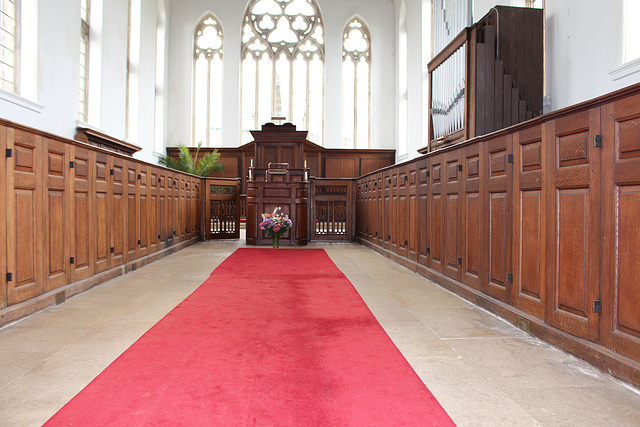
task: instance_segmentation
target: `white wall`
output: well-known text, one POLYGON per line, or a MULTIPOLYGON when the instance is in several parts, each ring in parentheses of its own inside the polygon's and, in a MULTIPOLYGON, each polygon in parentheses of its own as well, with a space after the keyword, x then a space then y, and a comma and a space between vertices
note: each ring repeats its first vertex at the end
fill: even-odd
MULTIPOLYGON (((325 69, 326 73, 325 112, 325 147, 341 148, 341 40, 344 27, 350 18, 357 14, 362 17, 369 27, 372 44, 372 148, 393 148, 395 143, 395 131, 394 46, 394 6, 390 0, 318 0, 325 27, 325 69)), ((211 11, 221 22, 224 33, 223 145, 232 147, 239 145, 240 85, 240 41, 242 20, 248 1, 208 0, 172 1, 169 25, 169 52, 167 145, 172 146, 178 143, 190 143, 192 136, 191 124, 192 60, 192 46, 195 26, 206 12, 211 11)))
POLYGON ((557 110, 604 94, 640 82, 640 71, 615 81, 608 72, 622 64, 624 47, 623 30, 624 26, 623 13, 623 0, 546 0, 546 52, 547 58, 546 71, 547 95, 551 97, 551 109, 557 110))

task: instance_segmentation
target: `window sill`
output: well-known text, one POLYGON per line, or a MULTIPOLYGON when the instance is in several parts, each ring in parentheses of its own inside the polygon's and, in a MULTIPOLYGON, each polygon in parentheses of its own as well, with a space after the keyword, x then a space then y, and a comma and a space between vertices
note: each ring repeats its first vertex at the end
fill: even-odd
POLYGON ((37 113, 41 113, 44 109, 44 107, 19 95, 9 92, 0 89, 0 100, 12 103, 20 107, 33 111, 37 113))
POLYGON ((637 58, 611 70, 609 73, 613 81, 618 80, 633 74, 640 73, 640 58, 637 58))

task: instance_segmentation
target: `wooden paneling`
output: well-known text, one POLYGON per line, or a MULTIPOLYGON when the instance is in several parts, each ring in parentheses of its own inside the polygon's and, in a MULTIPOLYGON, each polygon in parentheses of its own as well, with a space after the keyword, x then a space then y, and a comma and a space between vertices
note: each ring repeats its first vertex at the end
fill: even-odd
POLYGON ((640 273, 640 94, 604 106, 602 115, 603 145, 603 186, 604 190, 603 209, 603 234, 611 238, 604 240, 602 275, 602 341, 609 347, 620 353, 637 361, 640 351, 640 288, 638 280, 640 273))
POLYGON ((42 276, 42 247, 40 237, 43 233, 40 213, 42 209, 40 193, 42 189, 41 170, 37 167, 42 156, 41 151, 42 144, 39 136, 21 130, 7 129, 7 147, 13 151, 13 157, 7 159, 7 190, 8 194, 7 213, 7 270, 12 273, 12 280, 7 283, 7 299, 9 305, 18 303, 37 296, 43 291, 42 276))
POLYGON ((543 161, 542 126, 538 125, 521 131, 514 134, 514 166, 513 185, 514 191, 513 228, 513 284, 514 306, 539 318, 544 318, 544 307, 542 303, 544 299, 545 257, 545 249, 543 237, 545 218, 545 198, 543 194, 544 185, 543 178, 543 161))
POLYGON ((4 155, 0 164, 0 267, 2 274, 0 294, 0 309, 30 300, 47 292, 63 289, 68 285, 152 253, 174 243, 167 239, 162 248, 158 244, 159 235, 168 231, 173 225, 166 213, 167 204, 161 206, 158 196, 166 196, 166 173, 189 184, 189 198, 175 199, 176 207, 172 212, 182 209, 184 238, 197 236, 200 202, 197 191, 200 178, 174 172, 58 137, 0 120, 0 149, 4 155))
POLYGON ((110 244, 111 222, 109 221, 110 199, 111 201, 110 188, 110 171, 109 156, 104 153, 96 153, 94 183, 94 188, 93 195, 95 222, 93 243, 95 256, 95 273, 107 270, 110 266, 110 244))
POLYGON ((127 233, 127 197, 125 192, 126 186, 125 180, 126 162, 120 158, 114 157, 110 172, 112 187, 112 201, 110 204, 110 219, 112 230, 110 246, 111 266, 117 266, 122 265, 125 261, 125 253, 126 255, 125 245, 127 233))
MULTIPOLYGON (((0 162, 0 283, 2 286, 0 289, 0 309, 6 307, 7 303, 7 297, 8 281, 6 276, 1 273, 8 273, 7 258, 9 241, 7 235, 7 229, 8 223, 7 219, 8 203, 8 199, 7 190, 10 177, 7 172, 7 165, 10 160, 4 160, 0 162)), ((0 155, 7 152, 7 128, 0 125, 0 155)))
POLYGON ((487 186, 483 195, 485 210, 483 230, 484 232, 483 241, 486 246, 484 261, 485 265, 484 292, 502 301, 510 302, 511 296, 512 283, 509 279, 511 273, 512 207, 512 164, 509 160, 512 154, 511 143, 512 139, 511 135, 508 135, 487 141, 484 145, 484 156, 486 163, 485 169, 487 186))
POLYGON ((43 205, 43 215, 45 219, 43 237, 45 269, 45 291, 49 291, 65 285, 69 282, 70 252, 70 244, 69 239, 71 223, 67 220, 70 214, 70 199, 68 190, 70 182, 69 155, 69 146, 61 142, 44 138, 43 142, 46 150, 46 159, 43 163, 45 178, 45 199, 43 205))
POLYGON ((600 133, 600 112, 597 108, 580 112, 545 123, 545 139, 551 142, 553 148, 546 151, 546 168, 549 173, 549 188, 546 194, 548 213, 546 217, 546 227, 549 234, 546 240, 547 264, 546 279, 545 318, 550 324, 577 336, 591 340, 597 340, 599 332, 599 317, 592 309, 593 301, 599 300, 599 262, 601 258, 600 231, 601 207, 600 180, 600 152, 593 145, 594 136, 600 133))
POLYGON ((465 148, 462 164, 464 183, 464 193, 462 219, 463 246, 462 251, 462 282, 476 289, 481 289, 481 279, 480 275, 482 263, 484 262, 482 241, 483 207, 481 194, 485 191, 481 175, 486 176, 483 172, 478 144, 465 148))
POLYGON ((87 278, 93 274, 91 237, 94 229, 93 224, 94 224, 91 206, 92 193, 90 173, 92 171, 91 164, 91 155, 93 152, 83 148, 75 147, 72 158, 74 163, 74 167, 71 171, 72 179, 72 184, 71 223, 75 226, 72 228, 71 251, 71 255, 74 259, 74 263, 71 266, 71 281, 75 281, 87 278))
POLYGON ((428 237, 430 245, 427 249, 430 255, 430 267, 434 270, 440 272, 444 272, 445 265, 444 254, 444 243, 445 239, 443 235, 444 223, 443 180, 443 155, 437 155, 430 158, 431 168, 431 185, 429 198, 430 212, 430 220, 427 224, 429 230, 428 237))
POLYGON ((430 222, 429 188, 430 176, 429 163, 428 159, 422 159, 416 162, 417 180, 417 198, 416 215, 417 219, 416 224, 417 229, 415 233, 417 237, 417 262, 424 266, 429 266, 430 251, 429 246, 430 238, 429 240, 428 227, 424 225, 430 222))
POLYGON ((443 177, 445 188, 443 197, 444 205, 444 215, 443 219, 444 227, 444 254, 445 268, 444 273, 448 276, 459 281, 461 279, 462 265, 462 177, 461 151, 452 151, 447 153, 443 167, 444 176, 443 177))

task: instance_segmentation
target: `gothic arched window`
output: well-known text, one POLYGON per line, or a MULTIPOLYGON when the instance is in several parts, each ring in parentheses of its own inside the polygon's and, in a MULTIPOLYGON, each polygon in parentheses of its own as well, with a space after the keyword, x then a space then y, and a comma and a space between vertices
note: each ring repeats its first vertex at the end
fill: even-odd
POLYGON ((355 17, 346 26, 343 33, 342 53, 343 59, 342 85, 343 95, 343 139, 342 144, 343 148, 366 148, 370 147, 371 62, 371 44, 369 31, 361 19, 355 17))
POLYGON ((249 131, 258 129, 263 124, 271 121, 271 117, 284 117, 300 129, 309 131, 308 139, 319 144, 323 144, 324 110, 324 33, 321 13, 315 0, 250 0, 243 19, 241 57, 242 66, 241 129, 241 143, 252 141, 249 131))
POLYGON ((223 33, 218 19, 210 14, 201 20, 196 29, 194 41, 194 59, 193 100, 194 104, 193 115, 193 145, 202 142, 203 146, 222 145, 222 111, 223 33))

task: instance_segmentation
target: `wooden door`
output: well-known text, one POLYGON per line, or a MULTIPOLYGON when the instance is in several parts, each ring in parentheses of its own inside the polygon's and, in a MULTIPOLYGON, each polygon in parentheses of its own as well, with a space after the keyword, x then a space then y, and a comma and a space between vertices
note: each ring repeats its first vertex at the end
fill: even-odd
POLYGON ((393 223, 391 206, 392 192, 391 185, 392 187, 392 180, 390 170, 385 170, 382 175, 383 197, 382 215, 383 247, 388 250, 391 250, 392 228, 393 223))
POLYGON ((511 274, 512 208, 512 140, 511 135, 506 135, 484 142, 484 159, 486 163, 486 191, 483 192, 485 211, 483 240, 485 245, 484 256, 485 274, 483 291, 487 294, 502 301, 510 303, 512 286, 511 274))
POLYGON ((455 150, 447 153, 443 164, 444 195, 444 252, 445 268, 444 272, 448 277, 460 281, 462 269, 462 205, 461 201, 462 197, 462 175, 461 150, 455 150))
POLYGON ((407 182, 407 213, 406 240, 409 260, 416 262, 418 257, 417 252, 418 230, 420 218, 418 215, 418 175, 416 162, 413 162, 406 166, 407 174, 405 181, 407 182))
POLYGON ((108 269, 110 260, 111 222, 109 218, 110 203, 111 199, 110 178, 110 157, 106 153, 98 152, 94 154, 96 159, 94 164, 95 168, 93 181, 94 227, 92 242, 95 259, 95 273, 99 273, 108 269))
POLYGON ((545 199, 543 195, 543 166, 544 151, 553 144, 542 145, 542 126, 538 125, 516 132, 513 137, 514 161, 513 186, 514 190, 513 229, 513 286, 514 306, 541 319, 544 318, 545 247, 543 238, 545 219, 545 199))
POLYGON ((443 234, 444 224, 444 211, 443 192, 444 188, 443 181, 443 155, 437 155, 430 158, 430 172, 431 182, 429 200, 430 209, 429 234, 429 247, 426 249, 429 254, 429 262, 432 269, 438 272, 443 272, 445 263, 444 256, 444 238, 443 234))
POLYGON ((18 129, 8 128, 6 136, 7 147, 11 152, 11 157, 7 157, 7 237, 6 241, 7 261, 7 301, 9 306, 29 299, 41 294, 43 290, 42 269, 42 248, 40 236, 42 236, 42 204, 40 182, 40 172, 43 168, 38 167, 42 159, 42 141, 35 134, 22 131, 18 129))
POLYGON ((158 228, 159 193, 159 175, 160 169, 155 167, 150 167, 149 193, 149 251, 152 253, 158 251, 159 247, 158 247, 160 238, 158 228))
POLYGON ((126 241, 127 261, 133 260, 139 258, 139 230, 140 226, 139 215, 138 190, 139 186, 138 175, 138 163, 129 160, 126 164, 127 190, 127 237, 126 241))
POLYGON ((417 161, 417 177, 418 181, 417 188, 417 236, 417 262, 422 265, 428 267, 429 265, 429 227, 428 225, 431 220, 429 213, 429 184, 430 180, 429 159, 425 158, 417 161))
POLYGON ((44 138, 43 141, 46 152, 46 159, 43 163, 45 178, 45 192, 43 204, 44 232, 43 238, 45 282, 44 291, 50 291, 70 283, 70 249, 69 240, 72 224, 68 219, 70 215, 70 199, 68 190, 70 185, 69 150, 69 145, 63 142, 44 138))
POLYGON ((149 166, 145 164, 138 164, 138 173, 137 177, 138 185, 139 222, 138 241, 139 256, 142 257, 149 254, 149 244, 150 240, 149 233, 151 219, 149 180, 149 166))
POLYGON ((547 213, 545 217, 546 225, 546 275, 545 318, 548 323, 573 335, 597 342, 599 334, 599 318, 592 308, 594 301, 599 300, 599 273, 601 254, 601 237, 600 226, 601 212, 600 173, 600 153, 593 143, 595 136, 600 134, 600 108, 594 108, 545 122, 544 133, 545 142, 550 148, 546 153, 546 169, 550 175, 547 183, 546 201, 547 213))
POLYGON ((239 238, 240 234, 240 189, 241 181, 238 179, 206 179, 206 193, 207 199, 205 208, 206 210, 206 235, 208 239, 222 239, 239 238))
POLYGON ((464 155, 462 160, 464 188, 462 205, 462 239, 463 243, 462 252, 462 281, 475 289, 481 289, 480 267, 483 261, 482 245, 481 237, 482 233, 483 215, 481 192, 481 177, 480 144, 476 143, 463 149, 464 155))
POLYGON ((408 198, 408 179, 407 166, 396 168, 397 172, 394 176, 394 202, 396 214, 393 220, 396 224, 396 238, 393 240, 395 245, 395 252, 400 256, 406 258, 408 257, 408 198))
POLYGON ((92 165, 95 160, 91 158, 95 153, 81 147, 74 147, 72 150, 73 168, 71 172, 72 176, 72 197, 71 220, 73 236, 71 240, 71 256, 75 260, 71 266, 71 281, 77 281, 90 277, 93 273, 92 263, 94 250, 91 243, 93 234, 92 187, 91 177, 92 165))
MULTIPOLYGON (((8 279, 6 274, 1 274, 4 272, 8 273, 7 262, 7 254, 9 241, 7 237, 7 227, 0 226, 0 285, 0 309, 7 306, 8 279)), ((7 165, 10 161, 0 161, 0 224, 7 224, 8 196, 7 186, 8 180, 7 169, 7 165)), ((0 153, 6 153, 7 147, 7 127, 0 125, 0 153)))
POLYGON ((125 261, 127 228, 128 224, 126 220, 127 210, 126 180, 125 160, 114 156, 112 166, 110 173, 112 188, 112 199, 110 215, 111 225, 112 229, 110 247, 111 267, 122 265, 125 261))
POLYGON ((602 143, 603 169, 603 239, 604 245, 602 275, 602 317, 601 339, 604 345, 628 357, 637 358, 640 353, 640 315, 638 311, 640 304, 640 95, 636 95, 602 106, 602 143))

